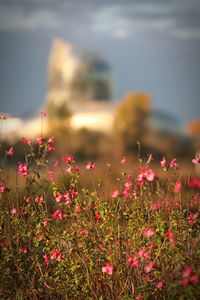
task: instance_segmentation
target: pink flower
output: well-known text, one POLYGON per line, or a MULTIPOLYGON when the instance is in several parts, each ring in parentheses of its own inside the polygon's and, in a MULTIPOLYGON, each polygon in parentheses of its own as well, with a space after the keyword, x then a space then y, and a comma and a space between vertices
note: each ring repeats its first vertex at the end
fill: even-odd
POLYGON ((28 175, 28 165, 27 167, 26 163, 24 163, 18 162, 19 166, 18 167, 17 173, 20 174, 21 173, 23 177, 29 176, 28 175))
POLYGON ((103 267, 102 268, 102 272, 107 274, 111 276, 113 274, 114 268, 113 264, 111 263, 105 263, 107 264, 103 267))
POLYGON ((143 232, 145 233, 143 233, 146 238, 150 238, 151 236, 155 235, 155 231, 150 227, 149 227, 143 232))
POLYGON ((59 192, 57 192, 55 199, 55 200, 58 204, 63 198, 63 195, 59 192))
POLYGON ((150 262, 146 265, 145 265, 144 269, 146 273, 148 273, 153 269, 154 265, 154 264, 152 261, 150 262))
POLYGON ((18 213, 18 210, 16 208, 12 208, 11 210, 11 214, 14 215, 18 213))
POLYGON ((95 216, 95 220, 98 221, 102 218, 101 217, 100 213, 96 213, 95 216))
POLYGON ((170 166, 170 168, 178 168, 177 161, 177 160, 175 157, 172 161, 171 159, 170 166))
POLYGON ((130 256, 128 256, 128 261, 131 267, 137 269, 139 268, 139 260, 137 259, 135 259, 130 256))
POLYGON ((2 193, 6 191, 7 189, 5 184, 4 183, 0 183, 0 193, 2 193))
POLYGON ((161 208, 161 206, 160 202, 154 202, 156 203, 152 203, 150 206, 150 210, 153 211, 157 210, 161 208))
POLYGON ((58 167, 60 164, 61 163, 57 160, 56 160, 53 165, 54 167, 58 167))
POLYGON ((187 218, 189 224, 192 225, 196 224, 196 219, 197 219, 199 214, 197 212, 196 214, 191 212, 190 212, 189 216, 187 218))
POLYGON ((192 158, 192 163, 196 165, 199 164, 200 164, 200 156, 195 157, 193 160, 192 158))
POLYGON ((47 148, 48 152, 51 152, 56 150, 57 149, 53 146, 49 144, 48 143, 47 148))
POLYGON ((28 251, 26 246, 20 246, 20 252, 26 254, 27 252, 28 251))
POLYGON ((89 230, 82 230, 81 228, 80 233, 84 238, 87 238, 89 234, 89 230))
POLYGON ((193 285, 198 285, 199 281, 199 277, 197 272, 194 273, 193 272, 190 278, 190 282, 191 281, 193 285))
POLYGON ((35 199, 35 203, 40 204, 44 202, 44 197, 42 196, 36 196, 35 199))
POLYGON ((44 227, 48 227, 47 226, 49 222, 48 220, 44 220, 42 223, 44 227))
POLYGON ((190 277, 190 276, 192 272, 192 267, 190 266, 185 266, 185 267, 182 273, 182 278, 186 278, 190 277))
POLYGON ((93 162, 88 162, 86 166, 86 168, 87 170, 94 169, 96 168, 96 164, 93 162))
POLYGON ((30 197, 28 197, 25 199, 26 203, 30 204, 28 203, 30 203, 30 197))
POLYGON ((106 249, 105 245, 101 243, 100 244, 99 242, 98 247, 103 250, 106 249))
POLYGON ((12 146, 8 151, 8 156, 11 156, 11 158, 14 154, 14 148, 12 146))
POLYGON ((127 160, 126 161, 126 157, 124 156, 123 156, 120 162, 122 165, 125 165, 127 160))
MULTIPOLYGON (((66 203, 70 203, 70 199, 71 201, 70 197, 70 193, 68 192, 66 192, 63 196, 64 200, 65 198, 66 203)), ((75 193, 74 194, 72 190, 72 198, 74 195, 74 197, 78 195, 75 193)))
POLYGON ((140 248, 138 252, 138 257, 141 258, 148 259, 149 257, 149 251, 145 251, 144 248, 140 248))
POLYGON ((200 188, 200 178, 194 178, 190 177, 188 181, 188 187, 193 188, 200 188))
POLYGON ((67 174, 68 173, 71 173, 73 170, 73 166, 69 165, 68 165, 66 169, 67 174))
POLYGON ((164 280, 163 279, 159 279, 156 285, 157 290, 158 289, 161 289, 162 288, 164 284, 164 280))
POLYGON ((114 190, 116 191, 113 191, 111 195, 113 199, 114 198, 117 198, 120 194, 118 190, 114 190))
POLYGON ((47 115, 47 113, 43 111, 40 113, 42 117, 46 117, 47 115))
POLYGON ((144 184, 144 180, 151 181, 153 181, 155 179, 156 175, 156 173, 151 169, 150 169, 147 167, 143 169, 142 167, 139 167, 139 175, 137 177, 137 181, 140 186, 142 186, 144 184))
POLYGON ((52 218, 62 220, 64 219, 64 217, 61 210, 59 209, 58 209, 53 213, 52 214, 52 218))
POLYGON ((145 176, 147 181, 153 181, 155 179, 156 175, 156 174, 153 170, 148 168, 149 169, 146 169, 144 174, 145 176))
POLYGON ((181 192, 182 190, 182 182, 179 180, 178 180, 175 185, 174 192, 177 193, 181 192))
POLYGON ((151 241, 148 247, 149 250, 156 249, 157 247, 155 243, 151 241))
POLYGON ((51 168, 51 170, 49 170, 49 178, 52 182, 54 179, 54 172, 51 168))
POLYGON ((36 143, 39 145, 42 145, 43 141, 43 137, 41 136, 40 136, 36 139, 36 143))
POLYGON ((49 259, 47 255, 43 255, 44 263, 47 267, 49 264, 49 259))
POLYGON ((26 144, 31 145, 31 143, 32 143, 30 139, 26 137, 23 137, 22 140, 22 142, 26 144))
POLYGON ((180 281, 180 285, 185 286, 189 285, 190 284, 190 280, 188 278, 184 278, 184 279, 180 281))
POLYGON ((162 168, 165 168, 166 166, 166 158, 164 156, 160 162, 162 168))
POLYGON ((75 162, 75 158, 72 156, 68 155, 64 157, 63 158, 64 162, 70 164, 73 162, 75 162))
POLYGON ((60 251, 55 248, 54 248, 51 253, 50 258, 52 259, 56 259, 57 261, 61 261, 62 257, 62 255, 60 251))
POLYGON ((55 142, 55 138, 56 137, 52 136, 48 139, 47 143, 52 144, 56 143, 55 142))
POLYGON ((170 230, 168 230, 165 234, 165 238, 166 236, 167 240, 168 238, 172 246, 174 246, 175 242, 175 238, 173 232, 170 230))
POLYGON ((5 120, 9 117, 5 114, 1 115, 0 116, 0 120, 5 120))

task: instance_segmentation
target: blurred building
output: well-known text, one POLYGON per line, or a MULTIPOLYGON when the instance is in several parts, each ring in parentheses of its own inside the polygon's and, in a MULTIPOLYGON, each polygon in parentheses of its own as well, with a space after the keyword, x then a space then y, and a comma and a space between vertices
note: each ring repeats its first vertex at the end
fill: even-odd
POLYGON ((49 58, 48 69, 48 82, 47 101, 52 102, 56 105, 60 105, 62 102, 67 103, 70 109, 74 110, 80 103, 84 103, 87 101, 108 101, 112 99, 113 95, 111 75, 111 69, 107 62, 98 54, 75 49, 72 45, 60 39, 56 39, 53 43, 49 58))

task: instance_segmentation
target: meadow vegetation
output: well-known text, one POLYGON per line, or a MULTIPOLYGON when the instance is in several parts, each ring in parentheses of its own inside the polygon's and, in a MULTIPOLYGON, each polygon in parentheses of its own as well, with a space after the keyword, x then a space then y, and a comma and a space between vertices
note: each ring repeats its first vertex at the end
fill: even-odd
MULTIPOLYGON (((134 299, 138 300, 149 299, 199 299, 200 293, 199 279, 200 269, 200 237, 199 230, 200 178, 181 173, 181 164, 176 158, 168 159, 164 156, 159 162, 159 171, 153 168, 153 157, 152 153, 144 161, 138 156, 137 164, 131 165, 126 155, 119 159, 120 175, 113 181, 112 166, 107 164, 102 178, 97 177, 98 163, 90 161, 80 167, 73 155, 64 153, 61 159, 49 159, 49 155, 56 150, 54 137, 45 138, 42 134, 34 141, 25 136, 21 141, 24 146, 24 158, 17 164, 15 174, 15 184, 10 185, 6 168, 6 162, 13 159, 16 150, 12 147, 4 151, 1 147, 0 200, 1 211, 0 216, 0 257, 0 295, 1 299, 72 299, 125 300, 134 299), (86 178, 89 185, 82 184, 86 178)), ((191 163, 196 165, 200 163, 200 157, 195 157, 191 163)))

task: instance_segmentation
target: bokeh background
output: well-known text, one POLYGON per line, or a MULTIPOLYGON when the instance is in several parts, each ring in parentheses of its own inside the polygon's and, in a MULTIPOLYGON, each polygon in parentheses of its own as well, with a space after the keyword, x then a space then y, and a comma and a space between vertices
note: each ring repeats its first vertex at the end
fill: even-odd
POLYGON ((163 155, 187 157, 193 156, 199 149, 200 115, 200 57, 200 0, 126 0, 122 1, 106 0, 0 0, 0 112, 9 116, 3 125, 3 138, 5 144, 17 144, 16 149, 21 150, 18 141, 21 136, 28 136, 34 138, 41 134, 41 124, 40 111, 47 111, 47 116, 43 130, 48 135, 53 135, 57 137, 60 150, 73 152, 81 159, 93 159, 106 156, 113 158, 113 152, 119 154, 137 152, 139 140, 145 155, 153 151, 159 158, 163 155))

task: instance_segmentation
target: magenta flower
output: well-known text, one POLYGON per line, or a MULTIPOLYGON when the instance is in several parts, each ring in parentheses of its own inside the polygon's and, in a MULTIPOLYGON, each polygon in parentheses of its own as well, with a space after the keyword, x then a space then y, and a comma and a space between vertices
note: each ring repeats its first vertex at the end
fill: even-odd
POLYGON ((123 156, 120 162, 122 165, 125 165, 127 161, 126 156, 123 156))
POLYGON ((166 166, 166 158, 164 156, 160 162, 162 168, 165 168, 166 166))
POLYGON ((101 217, 100 213, 96 213, 95 216, 95 220, 98 221, 102 218, 101 217))
POLYGON ((49 177, 50 181, 53 181, 54 179, 54 172, 51 168, 51 170, 49 170, 49 177))
POLYGON ((111 276, 113 274, 114 268, 113 264, 111 263, 105 263, 107 264, 103 267, 102 268, 102 272, 107 274, 111 276))
POLYGON ((43 141, 43 137, 41 136, 40 136, 36 139, 36 143, 39 145, 42 145, 43 141))
POLYGON ((118 190, 114 190, 116 191, 113 191, 111 195, 113 199, 114 198, 117 198, 120 194, 118 190))
POLYGON ((175 238, 173 232, 170 230, 169 230, 165 233, 165 237, 170 240, 169 241, 173 247, 175 243, 175 238))
POLYGON ((89 170, 91 169, 92 170, 96 168, 96 164, 93 162, 88 162, 86 165, 86 169, 89 170))
POLYGON ((197 272, 194 273, 193 272, 190 278, 190 282, 191 281, 193 285, 198 285, 199 281, 199 277, 197 272))
POLYGON ((20 174, 21 173, 23 177, 29 176, 28 175, 28 165, 27 167, 26 163, 24 163, 18 162, 19 166, 18 167, 17 173, 20 174))
POLYGON ((146 265, 145 265, 144 269, 146 273, 148 273, 153 269, 154 265, 155 264, 151 261, 146 265))
POLYGON ((68 155, 64 157, 63 158, 64 162, 70 164, 73 162, 75 162, 75 158, 72 156, 68 155))
POLYGON ((193 188, 200 188, 200 178, 198 178, 190 177, 188 181, 188 187, 193 188))
POLYGON ((98 247, 103 250, 106 249, 105 245, 101 243, 100 244, 99 242, 98 247))
POLYGON ((59 167, 60 163, 59 160, 56 160, 53 164, 54 167, 59 167))
POLYGON ((185 278, 180 281, 180 285, 184 286, 188 286, 190 284, 190 280, 187 278, 185 278))
POLYGON ((155 231, 150 227, 149 227, 143 232, 145 233, 143 233, 146 238, 150 238, 151 236, 155 235, 155 231))
POLYGON ((26 137, 23 137, 21 140, 22 142, 26 144, 31 145, 31 143, 32 143, 30 139, 26 137))
POLYGON ((42 117, 46 117, 47 115, 48 114, 44 111, 43 111, 40 113, 42 117))
POLYGON ((62 255, 60 251, 55 248, 54 248, 51 253, 50 258, 52 259, 56 259, 57 261, 61 261, 62 257, 62 255))
POLYGON ((58 204, 63 198, 63 195, 59 192, 57 192, 55 199, 55 200, 58 204))
POLYGON ((199 164, 200 164, 200 156, 195 157, 193 160, 192 158, 192 163, 196 165, 199 164))
POLYGON ((179 180, 178 180, 175 185, 174 192, 177 193, 181 192, 182 190, 182 182, 179 180))
POLYGON ((157 290, 158 289, 161 289, 162 288, 164 284, 164 280, 163 279, 159 279, 156 285, 157 290))
POLYGON ((175 157, 172 161, 171 159, 170 166, 170 168, 178 168, 177 160, 175 157))
POLYGON ((139 260, 137 259, 135 259, 130 256, 128 256, 128 261, 131 267, 135 269, 138 269, 139 267, 139 260))
POLYGON ((56 137, 52 136, 48 139, 47 143, 52 144, 56 143, 55 142, 55 138, 56 137))
POLYGON ((61 210, 59 209, 58 209, 53 213, 52 214, 52 218, 62 220, 64 219, 64 217, 61 210))
POLYGON ((192 225, 196 224, 196 220, 198 217, 199 213, 194 213, 190 212, 189 216, 187 218, 188 223, 191 225, 192 225))
POLYGON ((190 266, 185 266, 185 267, 182 273, 182 278, 186 278, 190 277, 190 276, 192 272, 192 267, 190 266))
POLYGON ((8 151, 8 156, 11 156, 11 158, 14 154, 14 148, 12 146, 8 151))
POLYGON ((6 191, 7 189, 6 185, 4 183, 0 183, 0 193, 2 193, 6 191))
POLYGON ((47 267, 49 264, 49 259, 47 255, 43 255, 44 263, 47 267))
POLYGON ((49 222, 48 220, 44 220, 42 223, 44 227, 48 227, 47 226, 49 222))
POLYGON ((25 254, 29 251, 28 250, 26 246, 20 246, 20 252, 25 254))
POLYGON ((5 114, 1 115, 0 116, 0 120, 5 120, 9 117, 5 114))

